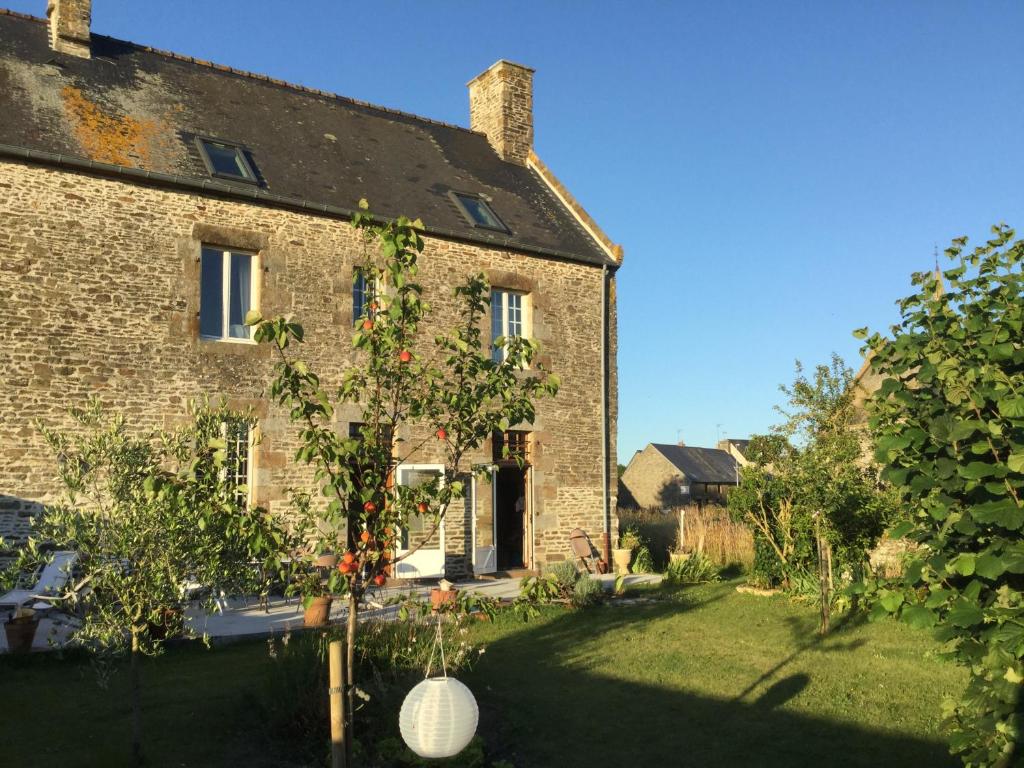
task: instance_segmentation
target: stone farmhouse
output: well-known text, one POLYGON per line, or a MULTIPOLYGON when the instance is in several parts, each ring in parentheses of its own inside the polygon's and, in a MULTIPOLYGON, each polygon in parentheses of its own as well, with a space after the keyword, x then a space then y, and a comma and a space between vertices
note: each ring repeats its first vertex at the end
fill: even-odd
MULTIPOLYGON (((241 322, 247 310, 293 315, 307 329, 303 355, 329 386, 357 359, 349 340, 368 290, 352 269, 362 247, 349 219, 363 197, 377 215, 421 217, 427 234, 420 275, 438 330, 455 324, 450 290, 470 273, 485 272, 493 288, 489 329, 496 335, 531 335, 542 344, 542 362, 563 379, 559 397, 541 402, 535 421, 495 436, 472 461, 490 463, 503 442, 526 457, 526 468, 494 462, 491 483, 474 483, 462 514, 450 514, 439 536, 403 564, 398 576, 451 576, 539 566, 570 557, 569 532, 579 525, 606 549, 616 489, 609 457, 616 455, 616 273, 623 255, 533 151, 533 70, 501 60, 469 82, 470 128, 452 125, 92 33, 90 0, 49 0, 46 20, 0 10, 0 298, 5 314, 0 330, 0 532, 11 544, 26 537, 34 514, 57 493, 55 464, 34 422, 67 428, 67 409, 94 396, 142 429, 179 422, 191 398, 225 396, 234 407, 254 408, 258 424, 237 434, 236 473, 248 483, 251 502, 285 512, 288 487, 310 485, 311 472, 293 461, 297 433, 286 413, 263 399, 274 362, 241 322)), ((398 482, 412 482, 440 468, 429 461, 398 468, 398 482)), ((358 412, 339 411, 337 429, 350 430, 358 412)))
POLYGON ((620 478, 618 500, 620 507, 629 508, 659 509, 691 504, 720 503, 724 501, 728 489, 738 484, 740 463, 729 449, 717 448, 713 449, 671 444, 651 444, 636 452, 620 478))

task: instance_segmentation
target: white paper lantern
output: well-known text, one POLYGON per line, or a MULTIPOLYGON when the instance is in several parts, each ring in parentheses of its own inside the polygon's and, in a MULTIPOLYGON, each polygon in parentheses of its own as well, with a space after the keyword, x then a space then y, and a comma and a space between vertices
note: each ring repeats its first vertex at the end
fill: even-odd
POLYGON ((399 727, 404 741, 418 756, 429 758, 437 758, 454 756, 467 746, 475 734, 478 723, 479 712, 474 696, 466 686, 454 678, 444 677, 436 677, 423 680, 412 689, 406 697, 400 710, 399 727))

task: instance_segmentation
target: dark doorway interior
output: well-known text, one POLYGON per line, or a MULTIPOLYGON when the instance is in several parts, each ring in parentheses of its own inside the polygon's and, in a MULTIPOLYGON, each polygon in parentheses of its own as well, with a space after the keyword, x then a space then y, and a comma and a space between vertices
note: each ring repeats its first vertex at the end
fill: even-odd
POLYGON ((498 470, 496 480, 496 530, 497 566, 499 570, 508 570, 524 567, 524 528, 526 509, 526 487, 525 470, 515 467, 503 467, 498 470))

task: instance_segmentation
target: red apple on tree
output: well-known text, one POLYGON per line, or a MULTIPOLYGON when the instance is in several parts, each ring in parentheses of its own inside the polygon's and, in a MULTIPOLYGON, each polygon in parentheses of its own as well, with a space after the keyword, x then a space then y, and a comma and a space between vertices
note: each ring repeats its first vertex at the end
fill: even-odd
POLYGON ((373 320, 367 319, 363 321, 362 327, 364 331, 369 331, 373 329, 374 325, 373 320))
POLYGON ((376 511, 376 504, 372 501, 368 501, 364 503, 363 508, 366 513, 372 513, 376 511))
POLYGON ((409 363, 412 357, 411 353, 407 350, 402 350, 399 355, 399 360, 403 363, 409 363))
POLYGON ((436 431, 436 435, 439 440, 445 440, 447 436, 446 430, 444 428, 440 428, 436 431))

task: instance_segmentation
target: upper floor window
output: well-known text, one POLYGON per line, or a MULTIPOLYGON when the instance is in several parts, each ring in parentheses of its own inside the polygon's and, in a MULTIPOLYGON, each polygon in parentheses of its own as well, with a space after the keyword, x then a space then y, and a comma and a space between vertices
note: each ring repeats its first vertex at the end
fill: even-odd
POLYGON ((242 148, 236 145, 204 138, 197 138, 196 142, 208 171, 211 175, 222 178, 253 183, 258 183, 256 175, 242 148))
POLYGON ((352 320, 354 324, 364 317, 372 319, 374 314, 373 303, 377 293, 376 281, 372 277, 368 277, 364 269, 358 268, 354 271, 352 297, 353 315, 352 320))
POLYGON ((251 329, 243 323, 248 311, 255 308, 254 289, 256 271, 254 255, 229 251, 211 247, 203 247, 201 255, 200 296, 200 335, 205 338, 227 340, 251 340, 251 329))
POLYGON ((508 229, 491 207, 488 202, 478 195, 456 192, 450 192, 451 196, 467 220, 476 227, 491 229, 508 233, 508 229))
POLYGON ((526 294, 500 289, 494 289, 491 294, 492 358, 495 362, 501 362, 507 358, 507 349, 503 346, 493 346, 495 341, 500 338, 508 339, 526 336, 526 294))

